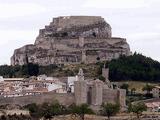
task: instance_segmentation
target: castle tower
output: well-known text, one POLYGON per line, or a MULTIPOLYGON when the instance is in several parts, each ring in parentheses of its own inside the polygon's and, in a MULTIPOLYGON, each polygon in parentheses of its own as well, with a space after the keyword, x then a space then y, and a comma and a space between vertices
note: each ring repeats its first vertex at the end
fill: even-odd
POLYGON ((84 74, 82 68, 81 69, 80 67, 79 72, 77 76, 78 76, 78 81, 84 81, 84 74))
POLYGON ((76 101, 75 101, 77 105, 84 104, 82 103, 87 103, 87 83, 84 79, 84 74, 82 69, 79 69, 79 72, 77 76, 78 76, 78 81, 75 81, 74 84, 75 98, 76 101))
POLYGON ((87 85, 86 81, 75 81, 74 85, 75 83, 74 88, 75 94, 75 98, 76 102, 75 100, 76 105, 80 105, 86 103, 87 103, 87 85))
POLYGON ((103 85, 104 83, 103 82, 99 80, 95 80, 93 83, 92 91, 91 102, 92 100, 92 105, 102 105, 103 97, 103 85))
POLYGON ((122 89, 118 89, 118 93, 119 103, 122 110, 124 110, 122 109, 126 107, 126 90, 122 89))

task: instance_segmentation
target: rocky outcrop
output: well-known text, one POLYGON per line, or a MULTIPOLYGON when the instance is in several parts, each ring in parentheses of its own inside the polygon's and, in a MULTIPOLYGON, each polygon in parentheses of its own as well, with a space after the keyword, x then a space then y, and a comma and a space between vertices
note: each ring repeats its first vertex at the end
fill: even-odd
POLYGON ((102 17, 94 16, 64 16, 66 17, 62 17, 54 18, 50 25, 46 26, 45 27, 45 28, 40 30, 35 42, 33 45, 27 45, 14 51, 14 54, 11 58, 11 65, 22 65, 28 63, 26 62, 36 63, 40 65, 59 64, 64 64, 87 63, 93 63, 99 61, 109 60, 117 58, 121 55, 127 55, 127 56, 131 54, 130 49, 128 44, 124 38, 120 38, 112 37, 111 27, 102 17))

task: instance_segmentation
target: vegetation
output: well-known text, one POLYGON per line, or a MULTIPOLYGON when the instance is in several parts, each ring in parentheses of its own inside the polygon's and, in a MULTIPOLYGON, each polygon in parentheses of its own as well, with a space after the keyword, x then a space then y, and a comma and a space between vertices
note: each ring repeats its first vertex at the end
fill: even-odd
POLYGON ((94 112, 89 107, 87 104, 83 104, 78 106, 76 105, 72 105, 68 107, 66 107, 60 104, 56 101, 51 104, 52 103, 44 103, 40 105, 35 104, 35 103, 27 105, 27 106, 24 107, 27 108, 30 112, 31 117, 39 119, 43 117, 46 119, 50 119, 54 117, 54 116, 61 115, 71 114, 75 116, 79 116, 82 120, 84 120, 84 115, 87 114, 94 114, 94 112))
POLYGON ((138 80, 149 81, 159 81, 160 79, 160 63, 157 61, 150 59, 152 58, 146 57, 140 54, 134 53, 133 55, 129 56, 121 56, 119 59, 113 60, 109 63, 110 73, 110 79, 113 80, 119 81, 120 80, 135 80, 140 81, 138 80))
POLYGON ((42 105, 38 105, 34 103, 32 104, 30 104, 24 107, 26 108, 30 111, 30 115, 34 118, 39 118, 43 117, 47 119, 50 119, 54 117, 54 116, 66 114, 67 112, 66 108, 62 105, 61 105, 57 102, 55 102, 51 104, 49 103, 43 103, 42 105))
POLYGON ((71 105, 69 108, 69 110, 71 114, 76 116, 77 115, 82 119, 80 120, 84 120, 85 113, 86 114, 94 114, 94 111, 93 113, 92 109, 89 108, 89 105, 85 104, 83 104, 78 106, 76 105, 71 105))
POLYGON ((140 102, 138 103, 131 105, 133 104, 129 104, 128 111, 128 112, 132 112, 136 114, 138 119, 139 119, 142 114, 142 112, 147 110, 147 107, 144 103, 140 102))
POLYGON ((115 115, 120 111, 120 107, 119 104, 116 104, 108 103, 103 105, 102 106, 103 110, 103 114, 108 117, 109 120, 111 116, 115 115))
POLYGON ((7 116, 4 115, 0 116, 0 120, 31 120, 31 118, 32 117, 23 115, 19 115, 13 114, 15 115, 5 115, 7 116))
POLYGON ((128 94, 129 90, 127 89, 129 89, 129 85, 125 83, 120 86, 121 89, 125 89, 126 90, 126 94, 128 94))
POLYGON ((145 93, 146 98, 152 98, 153 96, 151 92, 154 86, 147 84, 141 89, 144 91, 146 91, 146 95, 145 93))
POLYGON ((149 82, 153 81, 154 82, 158 82, 160 79, 160 63, 150 58, 144 56, 140 54, 134 53, 133 55, 129 56, 122 56, 118 59, 111 60, 110 62, 101 62, 99 60, 96 64, 92 64, 86 65, 86 64, 66 65, 62 65, 58 66, 54 64, 46 66, 41 66, 30 63, 26 65, 20 66, 12 66, 4 65, 0 66, 0 75, 6 77, 23 77, 36 76, 40 74, 45 74, 51 76, 58 76, 56 77, 63 76, 72 76, 77 74, 80 67, 81 68, 83 69, 85 73, 85 77, 89 77, 98 78, 102 80, 102 81, 106 80, 102 77, 102 68, 104 67, 104 63, 106 63, 106 67, 110 67, 109 75, 109 79, 112 81, 130 80, 139 81, 144 81, 149 82))
POLYGON ((106 78, 101 75, 97 78, 100 80, 104 82, 106 81, 106 78))
POLYGON ((151 90, 152 92, 153 86, 152 85, 146 84, 142 89, 143 91, 147 91, 148 94, 150 94, 151 90))
POLYGON ((12 77, 10 78, 15 77, 23 77, 21 76, 26 77, 33 76, 37 76, 39 72, 39 65, 30 63, 29 64, 21 66, 12 66, 4 65, 0 66, 0 75, 6 77, 12 77))
POLYGON ((96 77, 100 75, 98 74, 102 74, 98 72, 101 72, 100 69, 99 65, 93 64, 88 65, 88 66, 84 64, 70 65, 65 65, 67 66, 62 65, 58 66, 54 64, 53 64, 46 66, 37 66, 39 65, 29 63, 29 68, 28 65, 18 66, 20 65, 14 66, 4 65, 0 66, 0 76, 13 78, 16 77, 26 77, 35 76, 43 74, 45 74, 49 76, 61 77, 62 76, 73 76, 78 74, 79 68, 82 68, 85 73, 85 77, 87 77, 98 78, 96 77))

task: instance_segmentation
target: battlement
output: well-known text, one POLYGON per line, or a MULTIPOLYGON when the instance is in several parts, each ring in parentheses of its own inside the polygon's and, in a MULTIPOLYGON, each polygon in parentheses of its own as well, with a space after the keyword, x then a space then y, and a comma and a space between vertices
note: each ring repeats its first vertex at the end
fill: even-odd
POLYGON ((87 25, 95 23, 100 21, 104 21, 104 19, 102 17, 98 16, 60 16, 62 17, 53 18, 53 20, 50 24, 50 26, 55 26, 59 28, 68 28, 72 26, 85 25, 87 25))

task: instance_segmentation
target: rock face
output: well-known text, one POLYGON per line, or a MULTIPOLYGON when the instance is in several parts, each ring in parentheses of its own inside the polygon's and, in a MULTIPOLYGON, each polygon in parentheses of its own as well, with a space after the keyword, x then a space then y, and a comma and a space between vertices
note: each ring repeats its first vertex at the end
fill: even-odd
POLYGON ((101 61, 115 59, 119 57, 121 55, 127 55, 127 56, 131 54, 130 49, 128 44, 124 38, 120 38, 112 37, 111 26, 107 23, 105 22, 104 18, 97 16, 64 16, 66 17, 62 17, 54 18, 52 22, 47 26, 39 31, 39 34, 35 41, 34 45, 27 45, 14 51, 14 55, 11 58, 11 65, 22 65, 27 63, 28 62, 35 63, 40 65, 59 64, 65 64, 88 63, 94 63, 100 60, 101 61))

